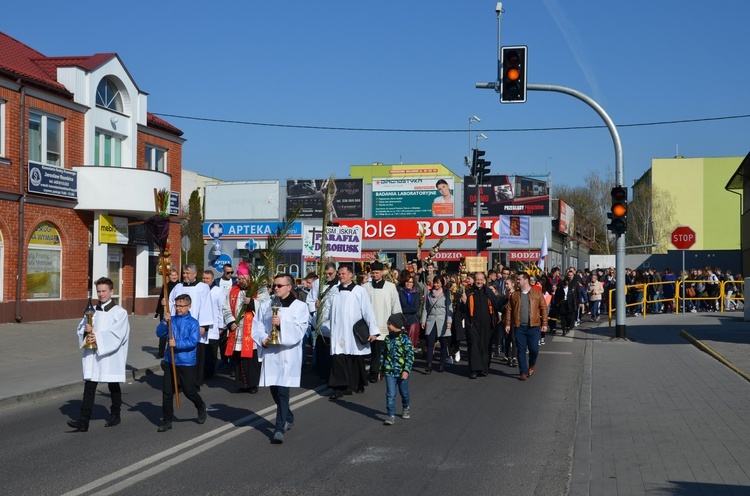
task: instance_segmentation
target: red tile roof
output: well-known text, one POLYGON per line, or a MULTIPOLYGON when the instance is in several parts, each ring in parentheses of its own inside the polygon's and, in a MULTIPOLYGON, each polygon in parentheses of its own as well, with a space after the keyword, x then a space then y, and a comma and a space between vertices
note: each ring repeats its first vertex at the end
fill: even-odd
MULTIPOLYGON (((25 79, 27 84, 41 85, 51 90, 65 95, 72 99, 72 95, 62 84, 57 81, 57 67, 79 67, 89 72, 96 69, 114 57, 118 57, 117 53, 101 53, 85 56, 48 57, 0 31, 0 72, 14 78, 25 79)), ((149 126, 153 126, 180 137, 184 133, 166 121, 148 113, 147 122, 149 126)))

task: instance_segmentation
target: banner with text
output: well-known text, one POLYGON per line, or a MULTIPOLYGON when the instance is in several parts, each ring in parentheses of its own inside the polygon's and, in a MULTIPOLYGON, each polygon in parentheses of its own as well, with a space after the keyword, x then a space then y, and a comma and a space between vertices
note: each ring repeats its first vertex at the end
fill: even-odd
MULTIPOLYGON (((300 180, 287 180, 286 205, 287 214, 293 212, 296 208, 300 208, 298 218, 323 218, 323 194, 328 184, 328 179, 304 179, 300 180)), ((333 206, 332 218, 363 218, 363 181, 360 177, 355 179, 334 179, 336 190, 333 206)))
POLYGON ((408 218, 429 216, 440 217, 454 217, 455 213, 453 192, 454 188, 454 177, 438 178, 373 178, 372 183, 372 218, 408 218))
MULTIPOLYGON (((362 236, 362 228, 358 226, 351 227, 343 226, 330 226, 326 228, 326 251, 323 258, 330 258, 337 259, 341 258, 354 259, 360 259, 362 252, 361 248, 362 236)), ((306 258, 317 258, 321 256, 321 242, 323 233, 321 228, 309 227, 304 231, 302 256, 306 258)))
MULTIPOLYGON (((549 189, 546 177, 538 179, 520 176, 501 175, 485 176, 481 185, 481 191, 482 215, 494 216, 516 214, 521 215, 550 216, 550 204, 549 189)), ((464 216, 471 217, 476 215, 476 186, 473 176, 464 176, 464 216)))
POLYGON ((508 216, 500 216, 500 231, 499 236, 501 244, 530 245, 530 220, 529 216, 513 215, 508 216))

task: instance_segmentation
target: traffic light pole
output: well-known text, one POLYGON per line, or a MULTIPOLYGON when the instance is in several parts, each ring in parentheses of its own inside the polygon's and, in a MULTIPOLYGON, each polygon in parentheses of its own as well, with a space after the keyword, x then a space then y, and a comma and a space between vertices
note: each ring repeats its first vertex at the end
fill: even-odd
MULTIPOLYGON (((544 84, 535 84, 527 83, 527 90, 538 91, 546 91, 563 93, 579 99, 595 110, 605 123, 609 131, 613 141, 615 152, 616 176, 616 186, 624 186, 624 162, 622 144, 616 126, 604 109, 594 100, 582 92, 563 86, 544 84)), ((626 322, 625 267, 625 235, 621 234, 616 236, 616 288, 615 297, 616 321, 615 334, 617 338, 626 338, 626 322)))

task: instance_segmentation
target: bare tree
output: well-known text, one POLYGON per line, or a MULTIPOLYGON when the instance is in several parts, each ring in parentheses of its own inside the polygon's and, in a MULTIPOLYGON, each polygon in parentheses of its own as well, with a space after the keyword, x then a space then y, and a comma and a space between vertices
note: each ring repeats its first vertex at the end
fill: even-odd
POLYGON ((573 208, 577 218, 583 218, 594 227, 594 235, 591 241, 591 249, 593 253, 606 254, 611 254, 615 252, 614 239, 607 230, 608 217, 611 201, 610 194, 613 183, 612 172, 611 170, 606 178, 598 172, 592 171, 585 177, 585 184, 576 186, 560 185, 555 186, 554 196, 562 200, 573 208))
POLYGON ((649 184, 643 184, 633 188, 633 200, 628 204, 628 220, 627 245, 632 246, 650 245, 634 249, 633 252, 640 253, 667 253, 668 245, 670 241, 670 233, 676 226, 674 203, 674 197, 671 192, 663 188, 653 186, 649 184))

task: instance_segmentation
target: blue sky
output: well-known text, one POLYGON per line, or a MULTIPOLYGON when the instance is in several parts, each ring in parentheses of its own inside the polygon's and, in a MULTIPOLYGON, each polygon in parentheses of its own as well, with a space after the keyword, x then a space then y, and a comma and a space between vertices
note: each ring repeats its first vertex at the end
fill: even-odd
MULTIPOLYGON (((25 3, 13 2, 3 7, 3 31, 50 57, 117 51, 141 89, 149 94, 149 111, 161 115, 184 131, 183 168, 227 180, 347 177, 349 164, 390 163, 442 163, 461 175, 469 145, 468 122, 473 114, 483 119, 473 125, 473 135, 483 132, 490 139, 479 142, 495 173, 550 173, 553 184, 579 185, 590 170, 614 175, 614 149, 607 129, 512 132, 508 130, 602 125, 592 109, 568 95, 531 91, 525 104, 501 105, 495 91, 474 89, 475 82, 496 79, 497 29, 495 1, 343 1, 145 2, 138 0, 124 4, 81 1, 69 4, 44 0, 35 4, 33 16, 25 3), (170 117, 163 114, 283 125, 421 130, 457 130, 461 132, 378 132, 315 130, 219 123, 170 117)), ((732 116, 750 114, 748 53, 744 35, 750 2, 719 0, 709 3, 690 0, 603 2, 580 0, 508 0, 503 3, 502 44, 529 46, 529 82, 568 86, 597 99, 617 125, 732 116)), ((750 149, 750 117, 706 122, 621 128, 627 186, 647 170, 653 157, 745 156, 750 149)))

